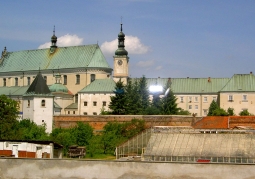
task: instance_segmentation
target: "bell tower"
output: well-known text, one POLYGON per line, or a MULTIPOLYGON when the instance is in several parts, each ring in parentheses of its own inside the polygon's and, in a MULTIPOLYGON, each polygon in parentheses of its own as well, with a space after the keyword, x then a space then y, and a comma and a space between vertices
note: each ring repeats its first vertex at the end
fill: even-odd
POLYGON ((124 40, 125 42, 125 35, 122 31, 122 23, 121 26, 120 32, 118 35, 118 48, 115 52, 114 61, 114 69, 113 78, 115 82, 119 81, 119 78, 125 84, 127 84, 128 72, 128 64, 129 60, 128 53, 125 49, 124 40))

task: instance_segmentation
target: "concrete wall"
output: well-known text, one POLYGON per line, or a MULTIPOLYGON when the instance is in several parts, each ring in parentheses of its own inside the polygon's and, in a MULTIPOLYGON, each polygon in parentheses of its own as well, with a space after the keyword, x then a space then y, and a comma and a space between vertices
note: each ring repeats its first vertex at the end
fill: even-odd
POLYGON ((54 116, 54 127, 57 127, 68 128, 76 125, 78 121, 86 123, 88 123, 96 130, 102 130, 104 126, 105 125, 109 122, 117 121, 120 122, 125 122, 130 121, 135 118, 136 119, 141 119, 145 120, 146 126, 147 128, 155 126, 189 126, 189 127, 194 123, 201 119, 201 117, 182 116, 160 115, 95 115, 97 116, 82 115, 76 116, 78 115, 62 115, 60 116, 54 116))
POLYGON ((29 179, 27 178, 36 179, 55 179, 57 178, 66 179, 129 179, 200 179, 251 179, 255 178, 255 174, 254 165, 241 165, 219 164, 196 164, 166 163, 160 162, 156 163, 138 162, 102 161, 69 160, 41 159, 6 159, 0 158, 0 179, 29 179))

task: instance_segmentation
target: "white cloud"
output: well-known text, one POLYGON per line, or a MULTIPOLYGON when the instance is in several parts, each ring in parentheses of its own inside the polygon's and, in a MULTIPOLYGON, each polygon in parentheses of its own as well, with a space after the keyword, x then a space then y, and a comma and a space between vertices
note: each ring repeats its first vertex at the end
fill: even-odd
MULTIPOLYGON (((125 48, 128 52, 130 54, 144 54, 148 52, 149 48, 150 47, 143 45, 138 37, 130 36, 125 36, 125 48)), ((107 41, 105 42, 101 45, 101 49, 105 54, 109 54, 113 55, 116 50, 117 50, 118 46, 118 39, 115 39, 115 40, 108 42, 107 41)))
MULTIPOLYGON (((61 47, 68 46, 73 46, 82 45, 83 41, 83 38, 80 38, 76 35, 71 35, 67 34, 63 36, 62 36, 57 39, 57 46, 61 47)), ((38 49, 49 48, 51 46, 51 42, 49 42, 44 44, 43 44, 38 47, 38 49)))
POLYGON ((144 67, 142 68, 153 66, 154 65, 154 61, 153 60, 150 60, 146 61, 139 61, 137 64, 138 67, 144 67))

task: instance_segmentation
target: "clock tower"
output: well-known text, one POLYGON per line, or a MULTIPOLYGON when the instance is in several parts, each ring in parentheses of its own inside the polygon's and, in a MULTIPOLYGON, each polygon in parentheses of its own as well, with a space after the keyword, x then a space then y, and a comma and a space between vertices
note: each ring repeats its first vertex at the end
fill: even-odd
POLYGON ((125 84, 127 84, 128 72, 128 64, 129 60, 128 53, 125 49, 124 40, 125 42, 125 35, 122 31, 122 23, 121 25, 121 29, 119 34, 118 35, 118 48, 115 52, 114 61, 114 69, 113 78, 115 82, 119 81, 119 78, 125 84))

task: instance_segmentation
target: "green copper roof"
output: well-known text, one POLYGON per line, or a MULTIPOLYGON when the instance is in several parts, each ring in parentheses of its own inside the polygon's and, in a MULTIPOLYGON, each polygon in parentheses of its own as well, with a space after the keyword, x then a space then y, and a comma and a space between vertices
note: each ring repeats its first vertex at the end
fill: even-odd
MULTIPOLYGON (((195 93, 216 93, 220 91, 225 85, 229 80, 229 78, 146 78, 148 88, 152 85, 159 85, 165 87, 167 83, 170 83, 171 87, 171 88, 175 94, 181 93, 183 94, 188 93, 186 94, 195 93)), ((140 80, 136 78, 133 79, 130 79, 134 82, 136 80, 140 80)))
POLYGON ((242 91, 244 92, 255 91, 255 76, 252 74, 236 74, 232 76, 232 77, 220 91, 223 92, 231 92, 242 91))
POLYGON ((179 93, 216 93, 220 91, 227 82, 230 79, 228 78, 186 78, 174 78, 176 79, 172 79, 171 89, 172 89, 174 93, 178 94, 179 93))
POLYGON ((52 92, 63 92, 68 93, 68 89, 65 85, 58 83, 56 83, 54 84, 49 87, 49 90, 52 92))
POLYGON ((54 100, 54 108, 57 108, 62 109, 61 105, 60 107, 54 100))
POLYGON ((81 93, 113 93, 114 90, 116 85, 114 81, 111 79, 97 79, 90 84, 78 92, 81 93))
POLYGON ((78 109, 78 103, 73 103, 71 104, 64 109, 78 109))
POLYGON ((9 95, 14 95, 21 96, 25 94, 28 88, 28 86, 18 87, 20 86, 14 86, 12 87, 0 87, 0 94, 4 94, 8 96, 9 95))
POLYGON ((46 49, 28 50, 13 52, 7 52, 0 66, 0 72, 24 71, 37 70, 40 68, 41 70, 52 69, 65 69, 86 67, 89 68, 105 68, 108 70, 112 71, 98 45, 97 44, 93 45, 76 46, 64 47, 58 47, 54 53, 50 53, 50 49, 48 48, 46 49))

